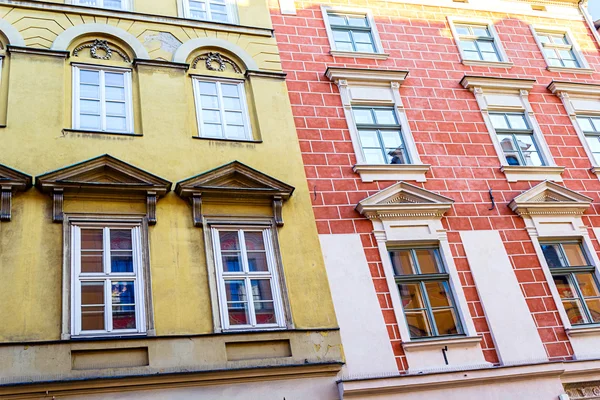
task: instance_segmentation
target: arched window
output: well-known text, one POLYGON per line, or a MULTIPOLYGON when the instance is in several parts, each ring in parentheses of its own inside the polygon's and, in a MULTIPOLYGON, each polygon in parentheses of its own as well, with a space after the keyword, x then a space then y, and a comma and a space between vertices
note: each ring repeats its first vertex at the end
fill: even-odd
POLYGON ((72 98, 71 125, 73 130, 101 133, 126 134, 135 134, 136 126, 140 125, 135 113, 139 97, 134 89, 135 74, 133 68, 134 53, 127 44, 110 36, 99 34, 88 34, 73 40, 69 46, 72 55, 71 60, 72 78, 72 98))

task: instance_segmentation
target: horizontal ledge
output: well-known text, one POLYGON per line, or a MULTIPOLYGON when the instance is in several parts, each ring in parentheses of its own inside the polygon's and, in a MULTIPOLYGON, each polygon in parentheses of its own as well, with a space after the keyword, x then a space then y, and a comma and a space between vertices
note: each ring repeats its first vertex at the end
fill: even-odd
POLYGON ((559 81, 553 80, 546 88, 554 94, 562 92, 575 95, 581 95, 596 96, 600 95, 600 85, 596 84, 589 84, 585 83, 573 82, 559 81))
POLYGON ((514 64, 511 62, 488 61, 476 60, 464 60, 463 59, 462 64, 468 66, 481 66, 485 67, 506 68, 511 68, 514 64))
POLYGON ((508 182, 527 181, 540 181, 549 180, 559 182, 563 181, 561 174, 565 171, 565 167, 559 166, 511 166, 505 165, 500 168, 500 171, 506 175, 508 182))
POLYGON ((358 68, 332 67, 328 66, 325 72, 325 76, 329 79, 337 83, 340 80, 361 81, 365 81, 370 83, 377 82, 381 83, 382 82, 388 83, 395 82, 401 83, 405 80, 409 73, 407 70, 383 70, 375 68, 372 69, 368 68, 358 68))
POLYGON ((0 4, 39 10, 81 14, 96 17, 105 17, 155 23, 162 25, 175 25, 194 28, 251 35, 256 36, 273 37, 273 29, 243 25, 199 20, 165 15, 153 14, 121 10, 113 10, 79 5, 65 4, 58 4, 54 2, 31 0, 0 0, 0 4))
POLYGON ((70 57, 70 52, 68 51, 57 50, 53 50, 42 48, 35 48, 19 46, 9 45, 8 44, 7 49, 9 53, 18 53, 39 55, 55 57, 61 58, 65 58, 65 59, 70 57))
POLYGON ((357 52, 332 50, 331 49, 330 54, 335 57, 361 58, 371 59, 384 60, 388 59, 390 55, 385 53, 379 53, 357 52))
POLYGON ((560 72, 578 74, 592 74, 596 72, 594 69, 588 68, 577 68, 559 67, 555 67, 549 66, 548 65, 547 70, 551 72, 560 72))
POLYGON ((231 142, 238 143, 249 143, 254 144, 263 143, 263 141, 261 140, 242 140, 223 138, 213 138, 197 136, 192 136, 192 139, 206 140, 213 141, 231 142))
POLYGON ((458 345, 472 345, 481 343, 483 337, 479 336, 457 336, 455 337, 440 338, 430 339, 416 340, 408 342, 402 342, 403 348, 408 350, 417 349, 422 349, 434 347, 440 347, 458 345))
POLYGON ((158 67, 171 68, 175 69, 188 70, 190 65, 186 63, 181 63, 169 61, 159 60, 147 59, 143 59, 136 58, 132 61, 134 66, 142 65, 140 66, 158 67))
POLYGON ((108 135, 126 136, 135 137, 142 137, 143 135, 144 134, 132 133, 126 133, 107 131, 101 131, 87 130, 77 129, 65 128, 61 131, 64 133, 71 133, 84 134, 97 135, 101 134, 108 135))
POLYGON ((600 334, 600 328, 599 324, 594 326, 587 326, 572 327, 568 329, 566 329, 567 334, 570 336, 596 335, 600 334))
POLYGON ((367 164, 356 164, 353 168, 354 172, 360 174, 362 182, 372 182, 378 180, 411 181, 426 182, 426 174, 430 169, 431 165, 421 164, 383 164, 379 165, 367 164))
POLYGON ((465 74, 460 83, 464 88, 471 89, 478 87, 485 89, 519 90, 531 90, 536 82, 536 79, 516 78, 510 78, 492 77, 471 75, 465 74))
POLYGON ((246 77, 258 77, 269 78, 285 80, 287 76, 287 73, 283 72, 266 71, 256 70, 247 70, 245 74, 246 77))

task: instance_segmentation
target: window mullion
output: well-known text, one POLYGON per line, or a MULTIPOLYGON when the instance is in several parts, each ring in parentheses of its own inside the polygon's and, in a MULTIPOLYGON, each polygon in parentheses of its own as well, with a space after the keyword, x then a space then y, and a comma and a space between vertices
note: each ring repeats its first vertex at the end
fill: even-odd
POLYGON ((522 166, 525 166, 526 164, 525 158, 520 147, 518 143, 518 140, 515 134, 514 133, 510 135, 512 135, 513 143, 518 153, 520 161, 522 166))
POLYGON ((257 325, 255 309, 253 299, 253 292, 251 284, 251 280, 249 276, 247 275, 245 279, 247 295, 248 309, 249 314, 250 318, 250 324, 254 327, 257 325))
POLYGON ((580 301, 587 320, 586 322, 588 323, 592 323, 594 321, 590 311, 585 301, 585 297, 584 297, 578 282, 576 278, 575 273, 570 273, 568 279, 571 280, 571 284, 574 286, 577 293, 577 297, 578 297, 580 301))
POLYGON ((421 290, 426 309, 426 311, 430 324, 432 332, 434 336, 439 336, 439 333, 436 326, 433 311, 426 290, 425 284, 422 280, 419 283, 421 290))
POLYGON ((101 131, 107 131, 106 104, 106 94, 105 73, 104 69, 99 71, 100 85, 100 95, 101 117, 101 131))
POLYGON ((228 138, 227 135, 227 127, 225 118, 224 103, 223 95, 222 93, 221 82, 216 82, 217 84, 217 90, 218 98, 219 110, 221 117, 221 126, 223 138, 228 138))

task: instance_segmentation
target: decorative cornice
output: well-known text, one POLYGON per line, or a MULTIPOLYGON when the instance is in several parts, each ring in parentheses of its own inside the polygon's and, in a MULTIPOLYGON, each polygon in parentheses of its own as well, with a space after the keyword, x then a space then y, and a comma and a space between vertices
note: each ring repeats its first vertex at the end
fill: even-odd
POLYGON ((190 65, 186 63, 180 63, 169 61, 162 60, 142 59, 137 58, 133 60, 133 66, 139 66, 158 67, 169 68, 185 70, 189 69, 190 65))
POLYGON ((32 186, 32 177, 21 172, 0 164, 0 221, 10 221, 12 216, 11 212, 12 204, 12 196, 15 191, 25 191, 32 186))
POLYGON ((575 68, 563 67, 549 66, 548 65, 547 70, 551 72, 565 73, 580 74, 588 74, 586 75, 592 74, 596 72, 596 70, 591 68, 575 68))
POLYGON ((356 208, 357 211, 369 219, 393 219, 409 217, 414 218, 441 218, 451 207, 454 201, 449 198, 404 182, 399 182, 359 202, 356 208))
POLYGON ((565 390, 568 395, 570 400, 598 399, 600 396, 600 381, 595 381, 591 382, 583 382, 571 383, 565 384, 565 390))
POLYGON ((490 90, 531 90, 536 82, 536 79, 510 78, 488 77, 482 76, 464 75, 460 82, 460 83, 464 88, 469 89, 480 88, 490 90))
POLYGON ((409 72, 405 70, 387 70, 377 69, 355 68, 333 67, 327 67, 325 75, 328 79, 337 83, 341 80, 375 83, 386 83, 397 82, 401 84, 406 78, 408 76, 409 72))
POLYGON ((559 81, 553 80, 547 87, 548 90, 554 94, 567 93, 570 95, 596 96, 600 96, 600 85, 598 84, 574 83, 575 82, 559 81))
POLYGON ((335 57, 356 58, 374 59, 381 60, 385 60, 389 58, 390 54, 384 53, 378 53, 356 52, 350 51, 330 50, 330 54, 335 57))
POLYGON ((241 74, 242 72, 240 68, 234 61, 227 57, 217 52, 207 52, 209 53, 202 54, 196 57, 191 63, 191 68, 196 69, 200 61, 204 61, 205 68, 211 71, 224 72, 226 68, 226 65, 229 65, 235 73, 241 74))
POLYGON ((463 65, 472 66, 477 66, 497 68, 511 68, 515 64, 511 62, 499 61, 494 61, 472 60, 464 60, 462 61, 463 65))
POLYGON ((48 56, 52 57, 65 58, 65 59, 70 57, 70 52, 68 51, 57 50, 53 50, 42 48, 33 48, 20 46, 8 45, 7 49, 9 53, 16 53, 37 55, 48 56))
POLYGON ((540 215, 544 216, 553 215, 568 215, 575 216, 583 214, 591 205, 593 199, 564 187, 550 181, 545 181, 522 193, 516 197, 508 204, 509 208, 521 216, 531 216, 540 215))
POLYGON ((90 51, 90 56, 95 59, 106 60, 111 60, 113 53, 118 54, 126 63, 130 63, 131 61, 130 57, 122 51, 116 48, 110 46, 107 40, 96 39, 92 42, 83 44, 77 47, 73 51, 73 56, 78 56, 80 51, 89 47, 90 51), (105 53, 103 54, 99 54, 98 51, 105 53))
POLYGON ((286 79, 287 74, 282 72, 264 71, 256 70, 247 70, 245 74, 245 78, 252 77, 257 77, 268 78, 284 80, 286 79))
POLYGON ((562 174, 566 167, 558 166, 527 166, 503 165, 500 170, 505 174, 507 179, 509 182, 528 181, 534 181, 551 180, 557 182, 562 182, 562 174))

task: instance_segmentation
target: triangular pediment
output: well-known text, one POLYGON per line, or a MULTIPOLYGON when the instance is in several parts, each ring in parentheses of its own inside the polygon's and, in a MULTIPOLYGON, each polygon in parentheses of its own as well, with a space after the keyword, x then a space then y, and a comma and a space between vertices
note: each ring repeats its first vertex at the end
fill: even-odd
POLYGON ((106 154, 83 162, 40 175, 36 179, 36 185, 40 190, 48 192, 57 189, 68 191, 73 188, 78 191, 105 192, 119 191, 124 192, 138 192, 142 193, 152 191, 159 195, 163 195, 170 190, 171 184, 170 182, 132 165, 106 154))
POLYGON ((515 197, 509 204, 510 208, 520 215, 532 215, 536 214, 540 215, 581 214, 589 208, 593 199, 589 197, 550 181, 545 181, 539 184, 515 197))
POLYGON ((176 186, 175 192, 182 197, 189 197, 195 195, 202 195, 245 198, 243 197, 279 197, 285 200, 292 194, 295 188, 274 178, 237 161, 230 163, 179 182, 176 186))
POLYGON ((441 217, 452 205, 454 201, 450 198, 438 194, 422 188, 403 182, 399 182, 359 202, 356 210, 369 218, 377 218, 379 219, 401 217, 441 217))
POLYGON ((32 177, 28 175, 7 166, 0 164, 0 188, 10 188, 11 191, 21 190, 25 190, 32 186, 32 177))

